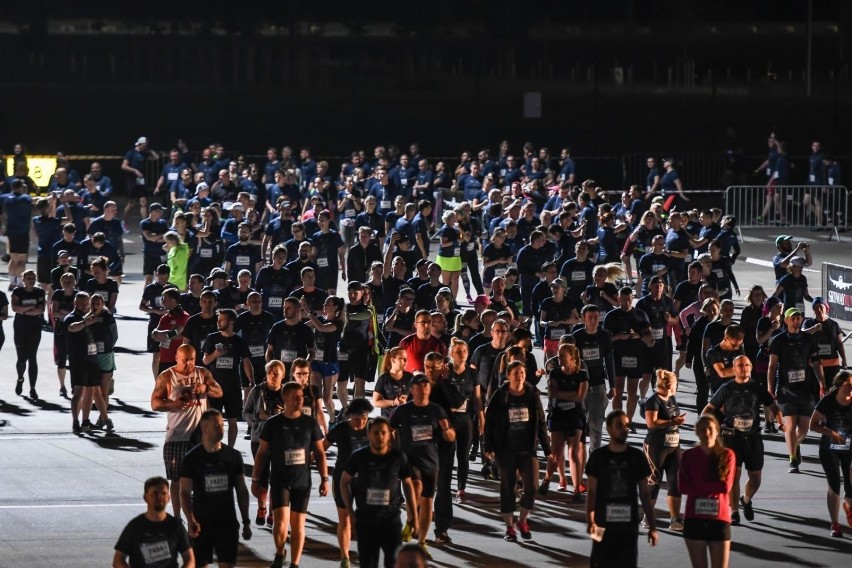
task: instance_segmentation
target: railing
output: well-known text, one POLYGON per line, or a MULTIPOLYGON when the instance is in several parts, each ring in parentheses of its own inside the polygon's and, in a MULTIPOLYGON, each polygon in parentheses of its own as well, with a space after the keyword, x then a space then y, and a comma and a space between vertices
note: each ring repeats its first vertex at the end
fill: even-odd
POLYGON ((805 185, 761 186, 729 186, 725 192, 725 214, 735 216, 742 240, 742 229, 766 227, 776 227, 809 228, 813 230, 828 230, 839 240, 839 232, 846 231, 848 220, 849 190, 844 186, 809 186, 805 185))

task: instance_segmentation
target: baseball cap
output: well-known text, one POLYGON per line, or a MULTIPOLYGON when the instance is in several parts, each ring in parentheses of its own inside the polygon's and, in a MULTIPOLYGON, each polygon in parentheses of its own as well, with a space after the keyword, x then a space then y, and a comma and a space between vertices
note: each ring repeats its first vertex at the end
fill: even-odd
POLYGON ((429 383, 429 381, 425 374, 419 373, 415 374, 413 378, 412 377, 411 385, 429 383))
POLYGON ((812 307, 816 307, 818 305, 823 305, 827 307, 828 307, 828 303, 823 297, 819 296, 813 298, 812 305, 812 307))
POLYGON ((68 256, 70 256, 69 252, 66 250, 61 250, 57 252, 57 257, 68 256))
POLYGON ((163 207, 160 203, 156 203, 156 202, 149 205, 149 210, 156 210, 163 211, 163 207))
POLYGON ((408 243, 409 243, 409 238, 408 236, 404 234, 400 234, 397 244, 408 243))
POLYGON ((208 280, 212 281, 216 279, 221 278, 227 279, 228 277, 228 273, 223 270, 219 269, 217 270, 213 270, 210 275, 208 280))
POLYGON ((794 307, 792 307, 787 309, 784 313, 784 317, 785 321, 786 319, 795 315, 799 315, 801 316, 803 315, 801 311, 794 307))
POLYGON ((806 263, 805 259, 797 256, 797 257, 792 258, 788 263, 792 266, 804 267, 806 263))
POLYGON ((209 185, 205 182, 200 182, 196 187, 196 191, 198 192, 204 190, 209 189, 209 185))
POLYGON ((482 304, 486 306, 490 306, 490 299, 487 295, 483 294, 476 296, 473 303, 476 304, 482 304))
POLYGON ((559 287, 566 288, 567 286, 565 280, 562 278, 555 278, 550 284, 550 288, 559 287))
POLYGON ((347 290, 350 291, 356 291, 360 290, 364 287, 362 283, 358 281, 351 281, 348 283, 347 290))
POLYGON ((698 256, 696 260, 699 262, 712 261, 712 256, 708 253, 703 253, 698 256))
POLYGON ((136 145, 139 145, 148 143, 148 141, 146 137, 142 136, 143 137, 139 137, 136 142, 136 145))
POLYGON ((779 235, 776 239, 775 241, 776 247, 780 246, 782 242, 788 241, 793 239, 794 238, 790 235, 779 235))

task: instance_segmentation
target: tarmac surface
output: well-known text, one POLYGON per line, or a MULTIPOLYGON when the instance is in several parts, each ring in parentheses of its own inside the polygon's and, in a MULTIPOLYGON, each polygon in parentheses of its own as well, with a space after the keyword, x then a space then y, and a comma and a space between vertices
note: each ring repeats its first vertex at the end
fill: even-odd
MULTIPOLYGON (((153 381, 149 354, 145 353, 146 316, 137 309, 142 290, 139 232, 126 235, 128 255, 118 303, 119 352, 110 412, 116 428, 114 436, 100 432, 72 435, 69 401, 60 397, 52 357, 53 334, 44 333, 39 350, 40 375, 37 402, 14 394, 15 358, 11 320, 5 323, 6 343, 0 354, 0 368, 6 369, 0 382, 0 437, 0 567, 32 568, 56 565, 78 567, 110 564, 116 540, 128 520, 145 511, 142 486, 147 477, 165 474, 161 457, 166 415, 151 411, 150 398, 153 381)), ((848 566, 852 553, 852 529, 844 524, 844 539, 830 539, 825 501, 826 485, 817 456, 817 437, 810 434, 803 448, 804 462, 799 475, 788 475, 783 435, 766 435, 766 461, 761 488, 754 500, 756 519, 733 528, 731 566, 748 567, 779 563, 817 568, 848 566)), ((524 567, 528 566, 587 566, 592 542, 585 533, 584 504, 571 504, 570 493, 557 493, 554 483, 547 499, 538 499, 530 521, 533 540, 505 543, 498 507, 499 483, 482 479, 479 461, 471 465, 467 504, 455 505, 455 522, 451 530, 452 544, 441 546, 430 544, 435 566, 524 567)), ((781 232, 811 241, 815 265, 807 273, 812 296, 820 293, 819 263, 851 264, 852 237, 842 233, 840 242, 826 242, 829 233, 811 233, 806 230, 766 229, 746 231, 742 258, 734 265, 741 291, 756 283, 773 290, 773 272, 766 265, 775 252, 774 237, 781 232)), ((331 567, 339 564, 335 529, 338 516, 331 496, 320 498, 317 492, 311 499, 307 520, 307 541, 301 566, 331 567)), ((661 533, 659 546, 651 548, 640 534, 640 566, 688 566, 688 559, 681 535, 668 531, 662 491, 657 509, 661 533)), ((275 550, 268 528, 253 527, 254 538, 240 544, 239 567, 268 566, 275 550)), ((696 420, 692 371, 683 370, 678 398, 688 415, 687 425, 696 420)), ((248 443, 240 434, 237 445, 248 465, 252 462, 248 443)), ((696 442, 689 425, 682 434, 684 448, 696 442)), ((641 429, 629 442, 640 445, 645 434, 641 429)), ((356 543, 352 543, 353 564, 357 565, 356 543)), ((257 504, 252 500, 250 513, 253 520, 257 504)), ((29 266, 34 268, 34 251, 29 266)))

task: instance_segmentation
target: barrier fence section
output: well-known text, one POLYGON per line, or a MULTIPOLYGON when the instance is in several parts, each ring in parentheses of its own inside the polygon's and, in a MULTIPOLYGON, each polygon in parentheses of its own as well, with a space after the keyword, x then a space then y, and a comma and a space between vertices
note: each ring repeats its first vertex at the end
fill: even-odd
POLYGON ((823 263, 821 271, 823 295, 829 303, 831 317, 837 320, 852 322, 852 267, 827 263, 823 263))
POLYGON ((849 190, 844 186, 770 185, 771 186, 730 186, 725 191, 725 214, 735 216, 741 239, 743 229, 766 227, 810 228, 829 231, 839 240, 839 232, 846 232, 848 220, 849 190))

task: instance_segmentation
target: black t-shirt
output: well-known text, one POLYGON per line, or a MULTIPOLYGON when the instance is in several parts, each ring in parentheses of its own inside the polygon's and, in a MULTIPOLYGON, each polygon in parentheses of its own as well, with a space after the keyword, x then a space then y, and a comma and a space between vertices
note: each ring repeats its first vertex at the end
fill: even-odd
MULTIPOLYGON (((670 298, 664 295, 661 299, 657 300, 652 299, 650 295, 646 295, 638 300, 635 308, 645 313, 651 328, 651 335, 654 340, 658 342, 670 337, 665 333, 667 322, 665 314, 672 316, 677 314, 673 302, 670 298)), ((659 343, 655 346, 661 346, 659 343)))
POLYGON ((811 335, 806 333, 791 334, 787 332, 782 332, 770 340, 769 354, 778 356, 776 394, 783 391, 799 395, 810 393, 809 377, 807 370, 810 361, 818 359, 818 353, 816 343, 811 335))
POLYGON ((141 514, 130 521, 123 530, 115 546, 116 550, 128 556, 131 568, 178 568, 178 555, 190 549, 190 540, 181 520, 169 515, 161 522, 154 522, 146 518, 145 514, 141 514))
POLYGON ((372 522, 386 518, 399 516, 399 508, 402 502, 401 481, 411 477, 409 462, 406 454, 397 449, 391 448, 387 454, 379 455, 373 453, 366 447, 354 452, 343 468, 357 481, 352 485, 357 517, 372 522))
POLYGON ((685 308, 698 300, 698 293, 701 283, 692 284, 687 280, 679 283, 676 288, 673 299, 679 301, 681 308, 685 308))
MULTIPOLYGON (((403 371, 402 377, 398 380, 393 379, 389 373, 384 373, 378 377, 377 381, 374 388, 374 392, 378 392, 384 400, 394 400, 402 395, 408 395, 413 375, 407 371, 403 371)), ((381 415, 389 419, 395 408, 393 407, 381 408, 381 415)))
POLYGON ((607 444, 591 453, 585 469, 588 476, 597 478, 596 500, 594 504, 596 525, 604 527, 612 526, 626 528, 639 522, 638 507, 638 484, 640 480, 649 477, 651 470, 647 459, 641 450, 628 446, 623 452, 613 452, 607 444))
POLYGON ((256 289, 262 294, 263 300, 263 309, 273 314, 277 320, 283 319, 283 302, 289 293, 291 289, 292 276, 289 270, 283 267, 277 270, 271 266, 264 266, 259 272, 255 280, 256 289))
MULTIPOLYGON (((176 288, 172 283, 162 284, 154 282, 144 287, 142 299, 148 308, 156 308, 163 309, 162 296, 163 291, 169 288, 176 288)), ((156 328, 161 316, 156 313, 149 313, 149 332, 156 328)))
POLYGON ((196 365, 203 365, 203 357, 205 353, 206 341, 209 336, 217 331, 217 318, 215 314, 209 318, 205 318, 201 313, 189 317, 184 327, 182 334, 196 350, 196 365))
MULTIPOLYGON (((97 347, 90 327, 84 327, 82 330, 75 333, 67 332, 66 336, 68 357, 70 362, 81 361, 88 359, 94 361, 97 354, 97 347)), ((72 324, 84 320, 85 312, 79 312, 75 310, 68 314, 63 321, 66 330, 72 324)))
POLYGON ((223 444, 218 451, 208 452, 203 445, 198 445, 187 453, 181 462, 180 477, 192 478, 193 486, 193 511, 196 517, 202 519, 202 528, 215 529, 215 525, 222 527, 229 527, 238 523, 234 501, 234 491, 238 477, 244 475, 242 455, 238 451, 223 444), (214 526, 208 526, 212 522, 214 526))
MULTIPOLYGON (((842 335, 840 328, 836 321, 828 319, 818 323, 814 318, 809 318, 803 321, 802 329, 809 328, 821 322, 821 329, 811 334, 817 345, 818 352, 820 359, 835 359, 839 357, 838 348, 838 335, 842 335)), ((826 377, 827 381, 831 378, 826 377)))
POLYGON ((315 419, 304 414, 294 419, 288 418, 283 414, 278 414, 268 419, 264 424, 260 434, 260 439, 269 443, 269 456, 272 473, 270 479, 272 484, 281 484, 294 489, 309 489, 311 485, 310 462, 310 453, 315 447, 317 441, 321 441, 323 436, 319 426, 315 419))
POLYGON ((338 363, 338 355, 339 343, 344 324, 341 319, 328 320, 323 316, 317 316, 322 323, 331 323, 335 326, 335 330, 330 332, 323 332, 315 329, 316 355, 315 360, 326 363, 338 363))
POLYGON ((822 398, 816 405, 815 410, 817 410, 825 416, 825 427, 838 433, 845 438, 845 443, 838 443, 828 436, 823 434, 820 440, 820 448, 826 449, 847 454, 852 450, 850 443, 852 440, 852 405, 849 404, 845 405, 838 403, 836 395, 833 393, 822 398))
POLYGON ((335 474, 340 473, 347 462, 354 452, 369 445, 366 427, 360 430, 354 430, 349 421, 343 421, 335 424, 329 431, 326 438, 332 444, 336 445, 338 449, 337 462, 340 467, 335 466, 335 474))
POLYGON ((723 426, 747 434, 759 434, 760 428, 761 405, 767 406, 773 403, 773 399, 764 386, 752 379, 744 383, 739 383, 735 380, 730 380, 722 385, 711 398, 710 403, 724 414, 723 426))
MULTIPOLYGON (((507 388, 506 399, 507 426, 502 451, 518 454, 535 451, 535 439, 538 422, 536 401, 532 400, 527 394, 515 395, 509 393, 507 388)), ((499 390, 495 396, 499 396, 499 390)))
MULTIPOLYGON (((675 396, 671 395, 664 401, 660 396, 655 392, 647 398, 645 406, 645 411, 658 411, 657 418, 661 420, 670 420, 675 418, 680 415, 680 411, 675 396)), ((656 446, 673 447, 679 446, 679 428, 675 425, 658 427, 649 429, 645 439, 645 443, 652 444, 656 446)))
POLYGON ((314 336, 310 327, 300 321, 295 325, 289 325, 283 320, 272 326, 266 342, 272 349, 272 357, 288 364, 298 357, 307 358, 310 348, 314 348, 314 336))
MULTIPOLYGON (((28 292, 23 286, 18 286, 12 292, 13 302, 16 297, 18 306, 31 308, 38 306, 44 307, 46 299, 45 290, 37 286, 28 292)), ((43 315, 27 315, 16 313, 14 321, 15 326, 25 325, 40 328, 43 321, 43 315)))
POLYGON ((119 287, 117 282, 111 278, 107 278, 104 283, 98 283, 94 278, 90 278, 86 283, 86 290, 90 295, 100 295, 103 299, 106 306, 110 307, 110 294, 119 294, 119 287))
POLYGON ((185 292, 180 294, 180 305, 190 316, 198 314, 201 310, 200 303, 200 297, 196 297, 190 292, 185 292))
MULTIPOLYGON (((77 290, 73 290, 70 296, 65 295, 64 289, 60 288, 53 291, 51 298, 51 302, 57 302, 59 310, 67 312, 70 314, 74 309, 75 297, 77 290)), ((4 293, 3 296, 0 300, 0 309, 4 305, 9 305, 4 293), (3 302, 5 299, 5 304, 3 302)), ((54 314, 55 318, 58 314, 54 314)))
POLYGON ((614 369, 607 369, 606 358, 612 354, 612 341, 610 333, 600 328, 595 334, 589 334, 584 328, 576 331, 572 334, 581 357, 586 366, 588 374, 589 387, 603 385, 608 378, 611 382, 614 378, 607 374, 614 369))
POLYGON ((439 421, 448 417, 442 408, 436 404, 430 403, 424 406, 417 406, 412 400, 398 407, 390 416, 390 425, 397 431, 401 444, 401 448, 407 455, 412 466, 434 471, 438 466, 437 443, 442 437, 442 431, 439 421))
MULTIPOLYGON (((549 393, 560 392, 570 392, 574 393, 578 392, 583 382, 588 382, 588 376, 586 371, 582 369, 574 373, 570 374, 564 373, 560 367, 556 367, 550 373, 550 377, 548 383, 549 389, 549 393)), ((558 399, 549 397, 549 411, 555 416, 564 415, 570 413, 583 412, 583 403, 558 399)))
POLYGON ((258 315, 253 315, 250 311, 246 311, 238 316, 235 325, 234 330, 247 344, 253 363, 258 362, 262 365, 265 363, 265 351, 267 338, 272 327, 276 322, 275 316, 269 312, 263 311, 258 315))
POLYGON ((472 412, 471 400, 473 396, 475 386, 478 384, 472 371, 466 367, 462 373, 458 373, 450 366, 449 371, 449 375, 446 382, 456 390, 464 401, 461 405, 450 408, 450 412, 472 412))
POLYGON ((220 332, 216 332, 209 335, 205 343, 204 351, 206 356, 216 351, 216 345, 222 345, 224 352, 207 366, 223 389, 237 388, 241 386, 240 376, 243 359, 251 356, 248 346, 242 338, 236 335, 226 336, 220 332))
MULTIPOLYGON (((714 380, 719 384, 724 381, 732 379, 730 377, 726 379, 719 377, 714 368, 714 363, 724 363, 725 368, 733 368, 733 360, 740 355, 745 354, 742 346, 734 350, 730 351, 722 349, 720 345, 713 345, 707 352, 704 357, 704 363, 707 370, 708 377, 712 380, 714 380)), ((718 389, 718 386, 713 387, 718 389)))
MULTIPOLYGON (((550 321, 564 321, 569 318, 576 307, 572 300, 565 296, 561 302, 557 302, 552 296, 542 300, 539 311, 545 315, 540 316, 545 322, 550 321)), ((545 325, 544 336, 546 339, 558 341, 564 335, 569 334, 570 324, 565 323, 553 327, 545 325)))

